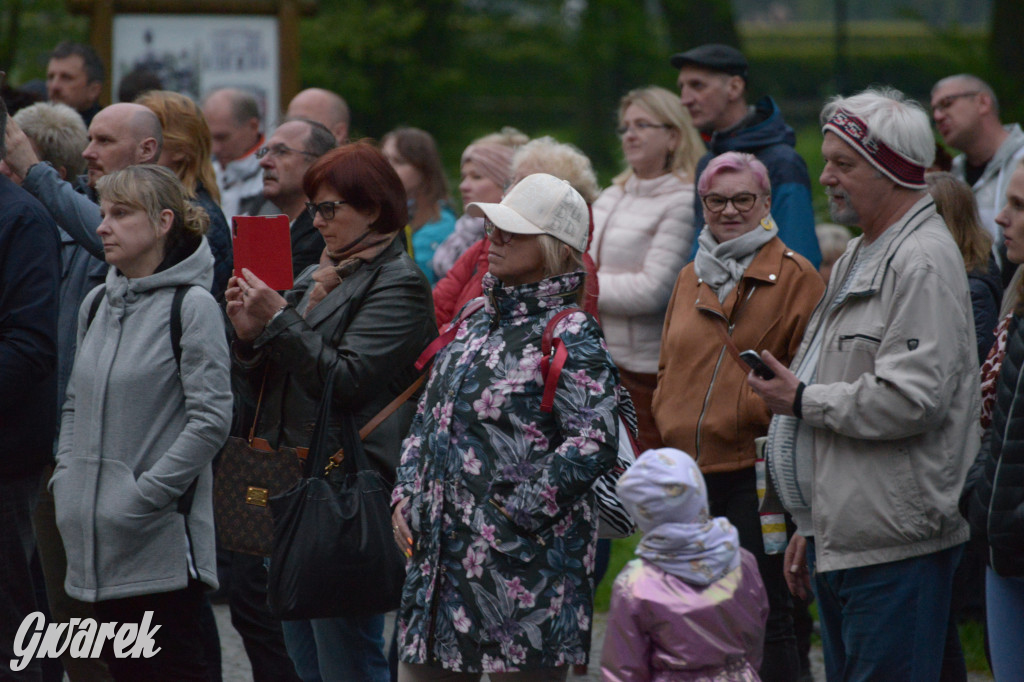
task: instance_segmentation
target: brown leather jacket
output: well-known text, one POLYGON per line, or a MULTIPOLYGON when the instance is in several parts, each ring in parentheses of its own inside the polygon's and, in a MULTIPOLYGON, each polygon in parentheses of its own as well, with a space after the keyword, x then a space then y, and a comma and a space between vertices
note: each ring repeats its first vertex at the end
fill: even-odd
POLYGON ((716 327, 729 326, 729 332, 738 350, 768 350, 785 365, 789 364, 799 345, 811 314, 826 284, 808 260, 791 250, 777 236, 760 249, 739 283, 722 304, 713 290, 697 278, 692 262, 679 275, 668 308, 661 343, 657 388, 653 400, 653 414, 664 444, 692 454, 703 472, 733 471, 753 466, 755 458, 754 439, 765 435, 772 415, 764 403, 749 387, 745 378, 749 370, 729 354, 716 327))

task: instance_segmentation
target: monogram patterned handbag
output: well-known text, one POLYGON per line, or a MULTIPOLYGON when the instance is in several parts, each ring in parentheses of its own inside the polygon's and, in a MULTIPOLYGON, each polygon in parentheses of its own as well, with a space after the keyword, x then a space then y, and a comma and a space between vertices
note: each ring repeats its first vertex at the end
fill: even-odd
POLYGON ((264 374, 252 427, 247 438, 230 437, 219 455, 214 477, 213 503, 218 546, 223 549, 266 557, 271 555, 273 538, 273 522, 268 504, 270 497, 280 495, 296 485, 303 475, 303 465, 307 452, 306 448, 281 447, 275 450, 265 439, 254 437, 266 379, 264 374))

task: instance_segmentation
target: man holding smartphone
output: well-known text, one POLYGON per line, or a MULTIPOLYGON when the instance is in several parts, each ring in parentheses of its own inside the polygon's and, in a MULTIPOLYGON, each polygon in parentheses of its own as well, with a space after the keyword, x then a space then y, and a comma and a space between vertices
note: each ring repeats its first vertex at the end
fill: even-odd
POLYGON ((827 678, 929 680, 940 678, 953 573, 970 530, 956 509, 960 490, 980 443, 978 375, 970 297, 959 252, 925 188, 924 173, 935 153, 928 117, 920 105, 892 89, 870 90, 848 98, 835 97, 822 111, 825 165, 820 179, 828 194, 833 222, 863 229, 834 267, 830 285, 817 308, 790 369, 766 352, 761 357, 777 377, 768 381, 752 375, 747 380, 776 415, 769 430, 766 454, 776 490, 798 527, 786 552, 786 577, 792 591, 803 597, 812 586, 818 600, 827 678))

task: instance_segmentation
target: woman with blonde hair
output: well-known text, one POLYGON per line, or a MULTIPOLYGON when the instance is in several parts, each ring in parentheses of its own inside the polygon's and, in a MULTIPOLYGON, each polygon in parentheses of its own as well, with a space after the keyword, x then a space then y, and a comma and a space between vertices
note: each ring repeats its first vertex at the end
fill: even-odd
POLYGON ((967 272, 975 323, 975 329, 979 365, 984 361, 995 339, 995 330, 999 323, 999 309, 1002 297, 1002 289, 999 271, 992 253, 992 239, 980 222, 976 200, 970 187, 950 173, 936 172, 925 175, 929 191, 936 205, 936 210, 944 220, 962 255, 967 272))
POLYGON ((219 300, 222 296, 232 269, 232 254, 229 228, 219 205, 220 198, 213 167, 211 132, 199 106, 185 95, 165 90, 152 90, 139 96, 135 102, 148 108, 156 114, 162 127, 163 137, 162 151, 156 163, 172 170, 181 181, 190 199, 206 211, 210 224, 207 234, 215 261, 214 280, 211 292, 219 300))
POLYGON ((661 440, 651 414, 651 399, 656 386, 661 333, 667 308, 676 277, 685 264, 695 236, 693 215, 695 166, 706 149, 677 95, 657 86, 631 90, 619 103, 618 130, 627 167, 593 204, 594 238, 588 251, 596 264, 600 289, 599 308, 608 346, 637 408, 640 428, 640 444, 643 449, 660 448, 661 440))
POLYGON ((56 520, 67 555, 66 591, 72 598, 94 603, 98 622, 152 623, 155 657, 117 658, 111 645, 100 651, 115 680, 208 680, 201 616, 205 589, 217 588, 211 462, 228 435, 232 410, 229 353, 220 310, 209 292, 214 262, 205 236, 207 214, 190 202, 180 180, 168 169, 149 164, 128 166, 97 181, 102 221, 97 229, 109 268, 104 286, 95 288, 83 301, 78 318, 78 348, 64 403, 56 465, 50 484, 55 503, 56 520))
POLYGON ((564 680, 570 665, 587 663, 591 641, 596 540, 594 482, 614 465, 619 434, 618 377, 595 320, 575 307, 583 285, 582 251, 586 247, 589 218, 585 200, 565 181, 543 173, 530 175, 508 192, 500 204, 472 202, 466 210, 487 220, 490 270, 484 280, 485 304, 460 322, 459 333, 437 353, 403 452, 392 497, 395 540, 410 559, 397 623, 400 657, 398 682, 437 680, 479 680, 485 672, 494 680, 564 680), (550 410, 543 409, 539 351, 546 326, 570 349, 550 410))

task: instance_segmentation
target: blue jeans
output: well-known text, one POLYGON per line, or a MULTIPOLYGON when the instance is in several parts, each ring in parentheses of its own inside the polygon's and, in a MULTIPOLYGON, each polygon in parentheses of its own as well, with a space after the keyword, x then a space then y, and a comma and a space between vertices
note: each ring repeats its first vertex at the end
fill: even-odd
POLYGON ((42 680, 40 660, 33 657, 25 670, 16 673, 10 670, 9 663, 14 658, 14 646, 17 632, 26 616, 37 610, 34 589, 30 571, 30 562, 35 546, 31 515, 38 495, 40 474, 0 479, 0 680, 42 680))
POLYGON ((996 680, 1024 680, 1024 615, 1024 577, 1000 577, 988 566, 986 573, 987 623, 993 671, 996 680))
POLYGON ((933 681, 938 679, 941 671, 951 595, 953 575, 963 549, 962 545, 938 552, 893 562, 820 573, 815 571, 814 541, 809 539, 807 547, 808 566, 812 576, 812 585, 818 604, 827 680, 850 682, 894 680, 902 682, 933 681))
POLYGON ((389 682, 389 668, 384 653, 383 631, 385 616, 381 614, 365 617, 343 617, 296 621, 282 621, 282 629, 286 647, 300 678, 305 682, 389 682))

